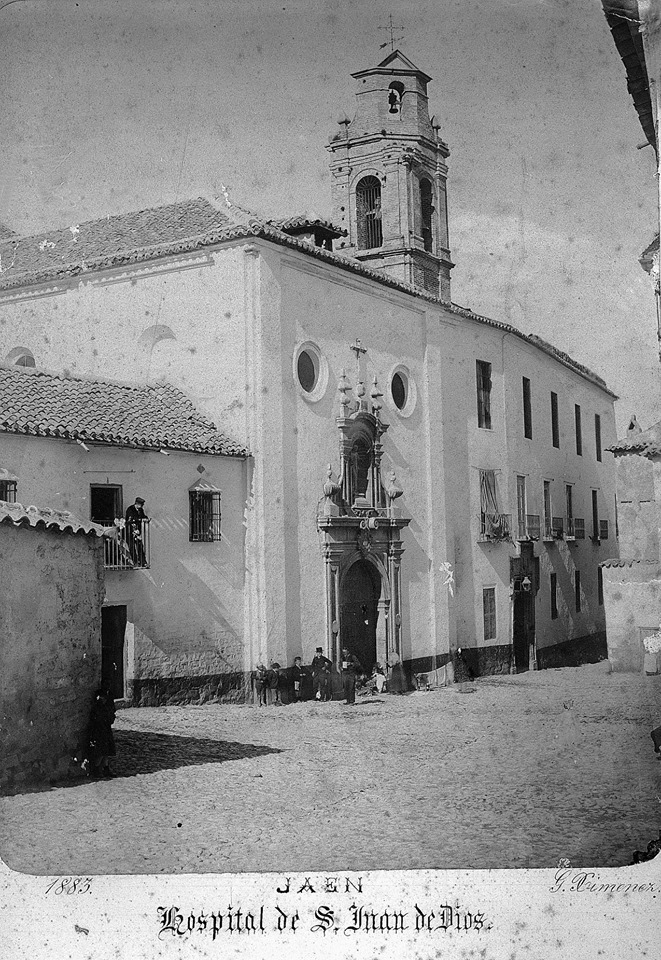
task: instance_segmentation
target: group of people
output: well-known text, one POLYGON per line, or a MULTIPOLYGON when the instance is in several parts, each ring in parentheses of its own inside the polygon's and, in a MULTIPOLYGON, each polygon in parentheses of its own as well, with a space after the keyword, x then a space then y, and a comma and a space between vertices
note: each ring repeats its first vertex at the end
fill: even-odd
MULTIPOLYGON (((344 699, 347 704, 355 704, 357 690, 361 693, 381 694, 387 688, 390 693, 403 694, 406 690, 406 680, 401 662, 397 661, 392 667, 390 678, 386 679, 386 672, 380 663, 375 663, 370 673, 366 672, 357 657, 347 649, 343 647, 339 666, 344 699)), ((290 691, 295 703, 309 698, 310 692, 315 701, 326 702, 333 699, 333 662, 323 654, 323 647, 317 647, 313 658, 309 666, 304 666, 301 657, 296 657, 290 672, 290 691)), ((284 681, 281 665, 275 661, 267 668, 260 660, 253 674, 254 691, 259 705, 282 704, 281 692, 284 681)))

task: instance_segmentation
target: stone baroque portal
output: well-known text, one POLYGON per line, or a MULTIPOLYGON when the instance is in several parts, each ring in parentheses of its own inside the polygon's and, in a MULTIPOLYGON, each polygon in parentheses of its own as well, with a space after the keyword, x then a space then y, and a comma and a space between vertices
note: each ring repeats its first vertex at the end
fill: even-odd
POLYGON ((404 548, 399 533, 411 520, 400 516, 396 501, 403 493, 392 472, 385 482, 381 470, 382 446, 381 439, 389 427, 380 418, 381 394, 375 377, 368 401, 363 383, 358 381, 355 402, 346 396, 352 389, 343 370, 339 385, 341 414, 336 421, 340 434, 340 474, 336 480, 330 464, 317 519, 326 567, 325 581, 326 599, 326 649, 335 663, 339 663, 342 646, 347 646, 358 658, 367 672, 376 661, 387 667, 396 655, 401 658, 401 608, 400 565, 404 548))

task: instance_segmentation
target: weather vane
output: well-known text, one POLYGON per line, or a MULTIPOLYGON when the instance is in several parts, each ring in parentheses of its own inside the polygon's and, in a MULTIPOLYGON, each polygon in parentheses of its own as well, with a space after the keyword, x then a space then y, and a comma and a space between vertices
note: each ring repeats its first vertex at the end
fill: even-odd
POLYGON ((382 30, 388 30, 390 34, 390 39, 380 45, 379 49, 382 49, 390 45, 392 52, 395 48, 395 44, 402 40, 404 35, 404 25, 394 26, 392 14, 390 14, 388 25, 380 27, 378 28, 382 30), (395 35, 399 31, 401 35, 395 35))

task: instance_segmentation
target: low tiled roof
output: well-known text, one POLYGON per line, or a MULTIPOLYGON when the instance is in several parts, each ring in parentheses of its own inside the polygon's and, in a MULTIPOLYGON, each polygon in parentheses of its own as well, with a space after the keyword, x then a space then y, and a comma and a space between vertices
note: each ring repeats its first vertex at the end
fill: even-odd
POLYGON ((243 457, 247 455, 244 447, 217 430, 216 426, 202 415, 182 392, 169 384, 124 385, 112 382, 57 375, 29 368, 0 366, 0 432, 16 433, 61 438, 146 449, 169 449, 219 455, 243 457))
POLYGON ((631 568, 636 565, 661 566, 661 562, 657 559, 638 558, 634 559, 614 558, 605 560, 600 563, 600 566, 611 568, 631 568))
POLYGON ((80 533, 102 537, 106 531, 104 527, 90 521, 81 520, 69 512, 31 506, 25 507, 19 503, 11 503, 4 501, 0 501, 0 523, 12 524, 16 526, 28 526, 34 528, 43 527, 49 530, 55 530, 62 532, 80 533))
POLYGON ((629 431, 627 437, 606 448, 615 455, 636 454, 650 458, 661 455, 661 421, 643 431, 629 431))
POLYGON ((649 143, 656 147, 656 139, 652 103, 643 39, 641 31, 641 14, 637 0, 602 0, 602 6, 616 46, 625 67, 627 78, 627 88, 634 102, 641 126, 649 143))
POLYGON ((99 269, 150 261, 161 257, 186 253, 225 242, 261 238, 298 250, 307 255, 334 265, 343 270, 366 277, 382 285, 442 306, 456 315, 506 331, 534 345, 561 363, 597 385, 615 399, 602 378, 551 345, 508 324, 477 314, 466 308, 447 302, 421 289, 368 266, 357 259, 334 252, 287 233, 277 225, 288 221, 265 221, 234 204, 226 212, 218 209, 206 199, 198 198, 164 206, 87 222, 68 229, 27 237, 20 237, 0 243, 0 291, 89 274, 99 269))

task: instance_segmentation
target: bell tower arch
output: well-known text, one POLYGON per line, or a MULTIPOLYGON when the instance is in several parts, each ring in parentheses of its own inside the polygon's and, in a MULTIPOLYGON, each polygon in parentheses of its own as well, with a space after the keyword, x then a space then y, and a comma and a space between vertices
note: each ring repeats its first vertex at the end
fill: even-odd
POLYGON ((450 258, 447 210, 447 145, 440 137, 435 119, 429 115, 427 86, 431 79, 398 50, 394 50, 378 65, 353 74, 356 84, 356 111, 353 121, 344 115, 338 121, 340 129, 332 137, 329 144, 333 210, 333 220, 347 231, 348 237, 336 247, 337 252, 360 259, 368 265, 444 299, 450 301, 450 272, 453 265, 450 258))

